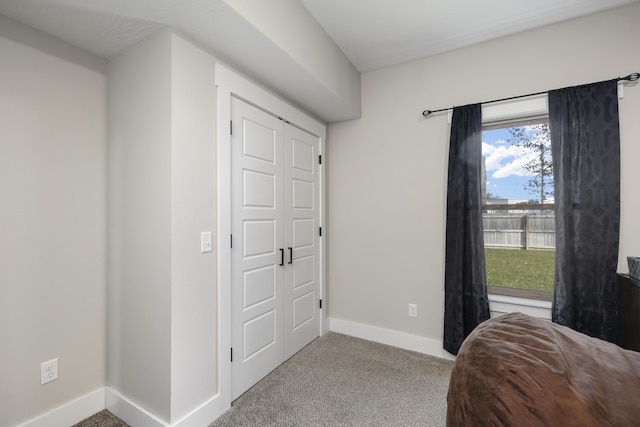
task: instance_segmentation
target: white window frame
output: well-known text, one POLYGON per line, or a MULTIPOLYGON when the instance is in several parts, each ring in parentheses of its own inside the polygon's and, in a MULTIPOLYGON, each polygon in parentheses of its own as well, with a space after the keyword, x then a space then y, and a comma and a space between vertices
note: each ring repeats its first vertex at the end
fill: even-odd
MULTIPOLYGON (((492 125, 517 121, 544 117, 548 117, 548 97, 546 93, 539 95, 535 95, 528 97, 482 105, 482 115, 483 125, 492 125)), ((518 297, 493 294, 489 293, 489 302, 491 317, 512 312, 522 312, 529 315, 546 319, 551 319, 551 310, 552 302, 518 297)))

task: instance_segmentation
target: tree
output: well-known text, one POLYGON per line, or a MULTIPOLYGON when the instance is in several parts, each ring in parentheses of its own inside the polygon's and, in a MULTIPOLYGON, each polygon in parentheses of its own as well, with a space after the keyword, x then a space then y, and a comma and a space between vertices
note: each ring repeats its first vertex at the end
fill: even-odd
POLYGON ((549 123, 543 123, 522 127, 513 127, 508 129, 511 135, 509 142, 515 145, 523 148, 535 154, 535 156, 527 163, 523 167, 533 176, 524 187, 531 195, 535 196, 536 201, 542 204, 547 202, 553 195, 553 172, 551 156, 551 147, 549 123))

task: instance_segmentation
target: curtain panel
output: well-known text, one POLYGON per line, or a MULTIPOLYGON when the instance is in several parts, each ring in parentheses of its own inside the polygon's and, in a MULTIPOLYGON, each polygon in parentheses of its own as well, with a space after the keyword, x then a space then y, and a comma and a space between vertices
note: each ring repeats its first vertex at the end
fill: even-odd
POLYGON ((599 83, 562 89, 549 92, 549 111, 555 188, 556 230, 556 250, 552 312, 553 321, 588 335, 615 342, 617 294, 615 281, 618 260, 620 201, 620 154, 617 79, 599 83))
POLYGON ((448 172, 445 264, 445 306, 443 347, 452 354, 456 354, 467 335, 480 323, 489 318, 489 308, 487 292, 482 217, 481 172, 482 117, 480 104, 454 108, 452 117, 448 172))

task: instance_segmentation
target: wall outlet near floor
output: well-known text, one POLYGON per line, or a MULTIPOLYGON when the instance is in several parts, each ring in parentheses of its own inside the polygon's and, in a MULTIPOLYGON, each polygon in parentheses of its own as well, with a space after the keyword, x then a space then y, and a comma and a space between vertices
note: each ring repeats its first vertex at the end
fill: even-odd
POLYGON ((58 379, 58 358, 41 363, 40 369, 41 373, 41 385, 45 384, 58 379))
POLYGON ((417 304, 409 304, 409 317, 417 317, 417 304))

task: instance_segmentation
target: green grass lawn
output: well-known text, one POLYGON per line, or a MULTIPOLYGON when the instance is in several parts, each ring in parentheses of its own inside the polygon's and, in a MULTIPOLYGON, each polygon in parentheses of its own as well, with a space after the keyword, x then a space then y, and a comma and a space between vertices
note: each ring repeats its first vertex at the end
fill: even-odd
POLYGON ((485 248, 487 279, 488 285, 545 291, 552 291, 553 285, 553 276, 555 251, 547 250, 491 249, 485 248))

